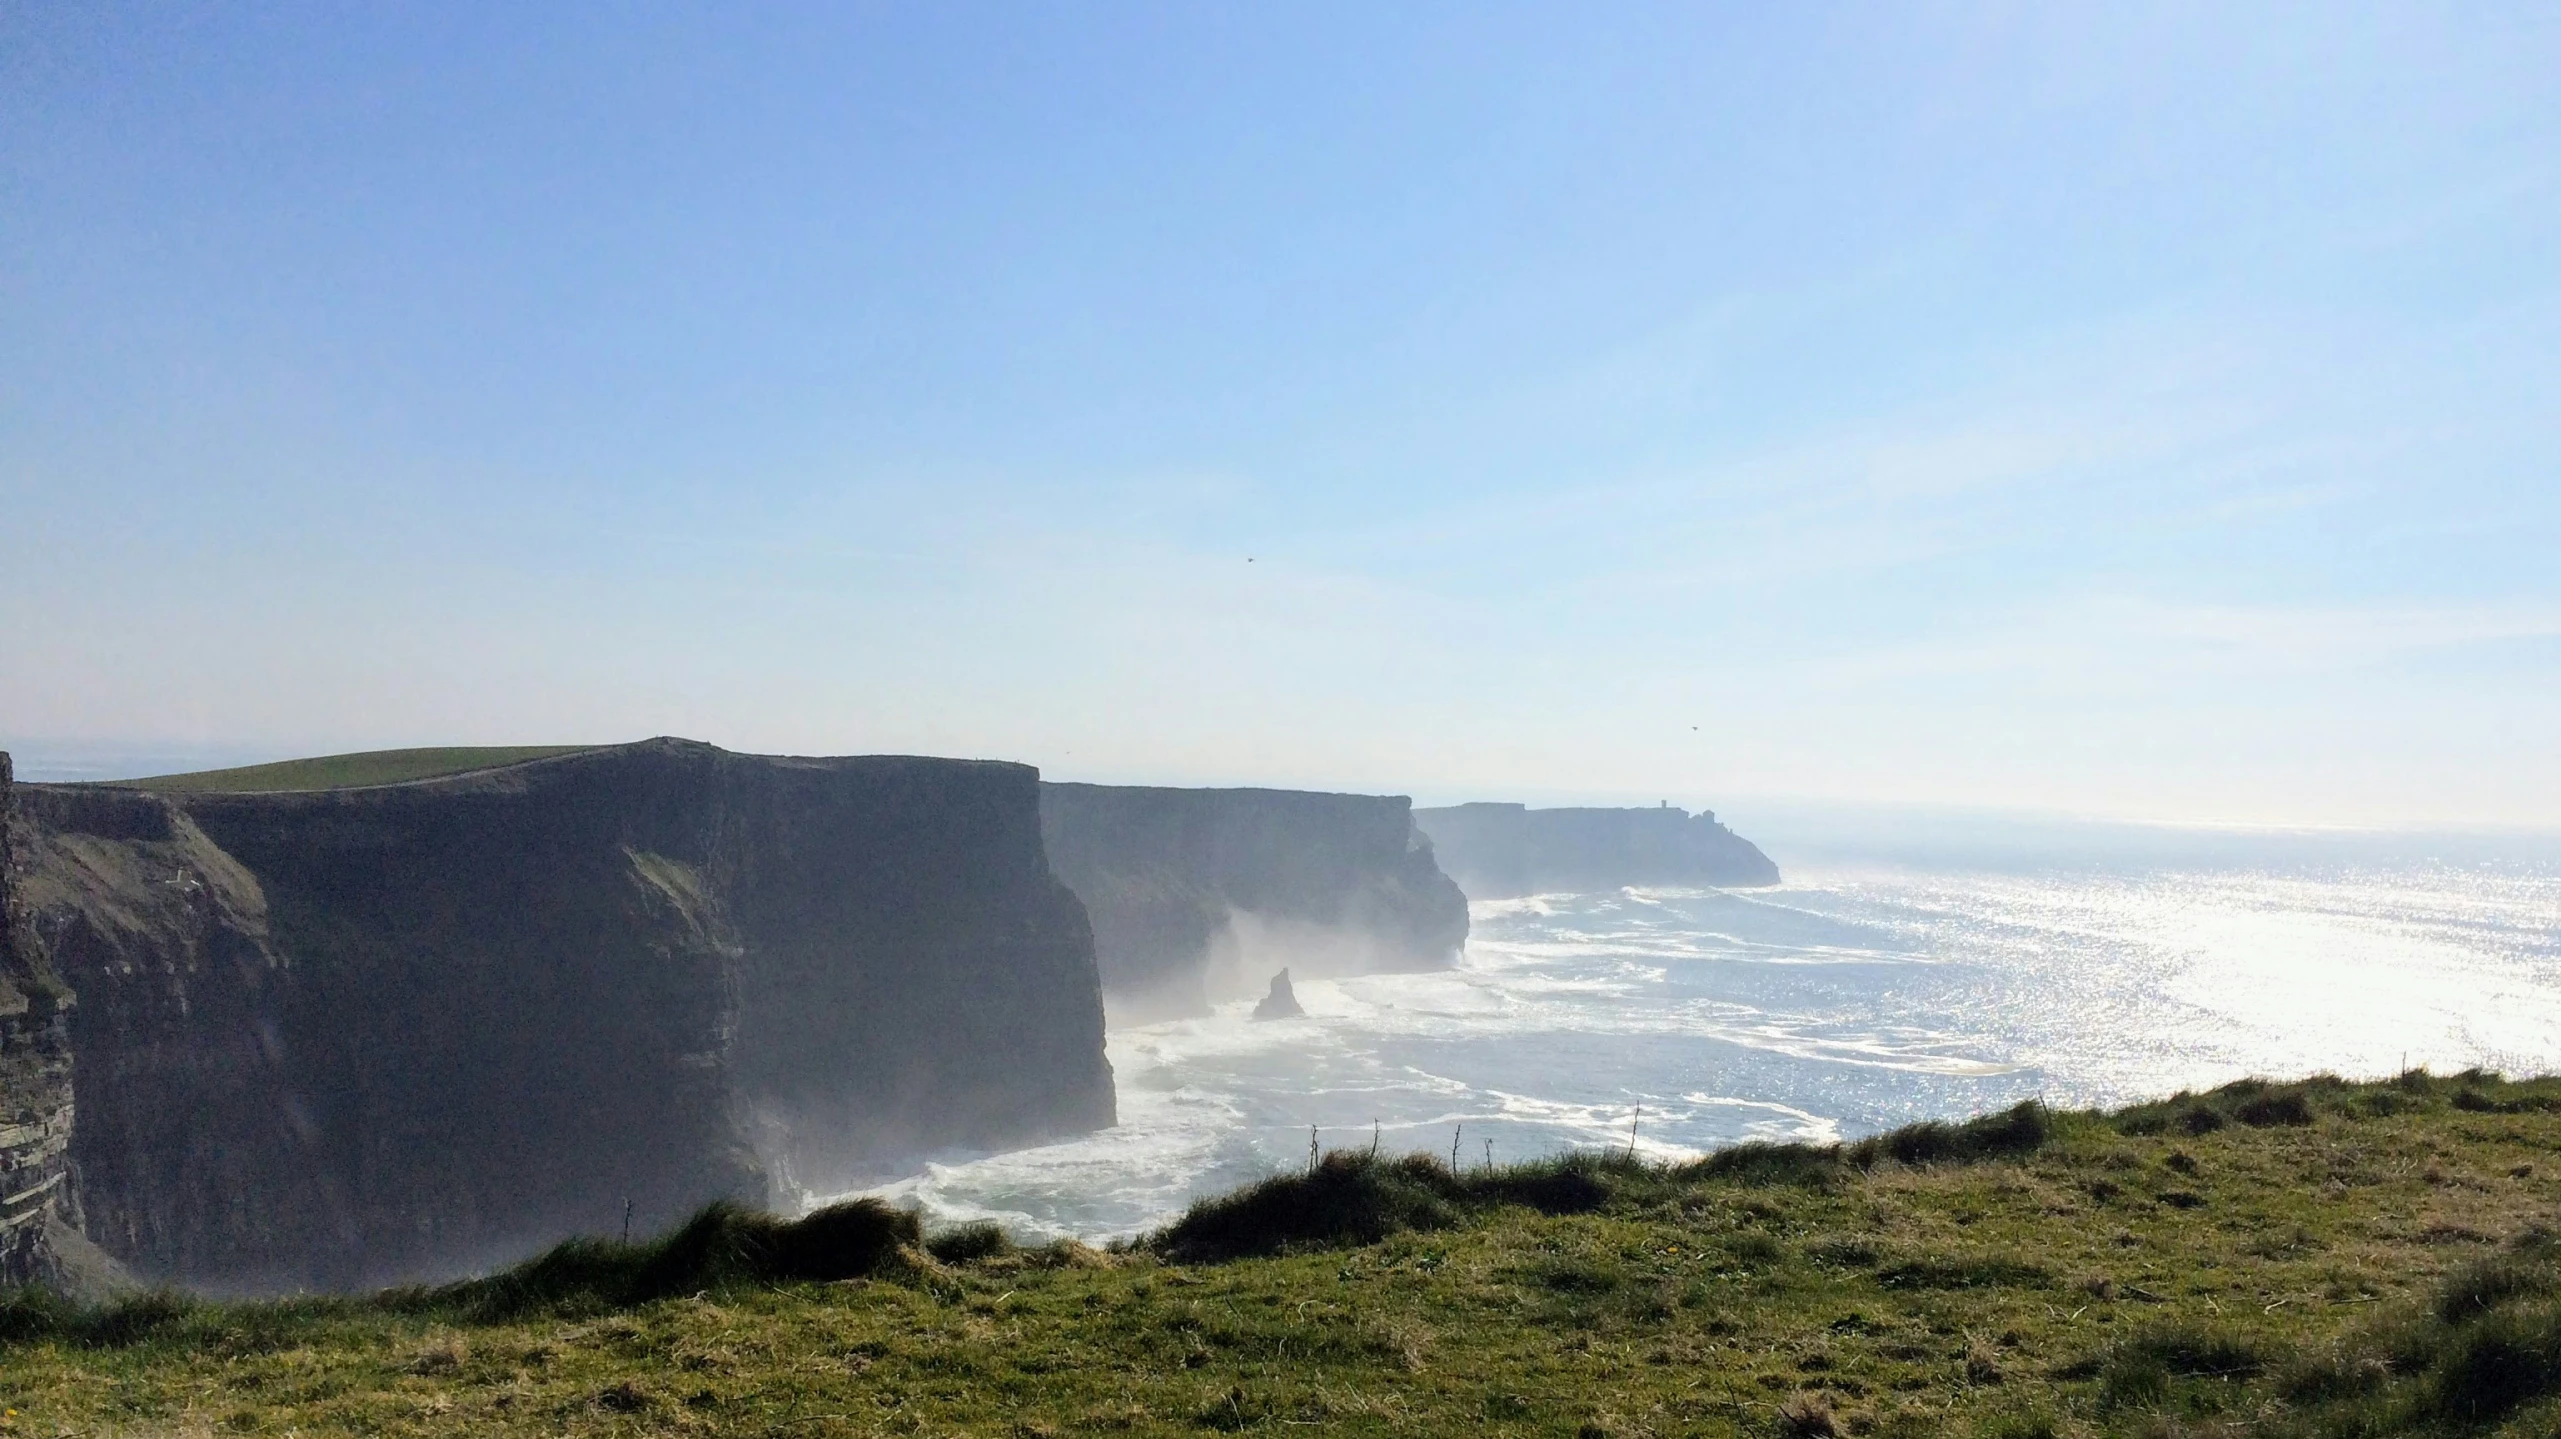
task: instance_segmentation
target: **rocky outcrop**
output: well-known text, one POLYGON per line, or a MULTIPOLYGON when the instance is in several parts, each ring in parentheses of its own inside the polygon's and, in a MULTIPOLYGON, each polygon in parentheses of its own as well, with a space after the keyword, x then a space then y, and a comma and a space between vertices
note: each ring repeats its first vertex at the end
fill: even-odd
POLYGON ((225 1291, 347 1287, 462 1273, 583 1231, 655 1230, 717 1196, 788 1207, 803 1193, 836 1190, 922 1149, 999 1146, 1109 1125, 1114 1114, 1090 930, 1041 853, 1036 772, 1019 765, 914 758, 782 759, 660 739, 415 783, 307 793, 152 793, 96 787, 26 786, 29 909, 77 1003, 69 1028, 79 1120, 70 1134, 89 1237, 145 1276, 225 1291))
POLYGON ((1712 810, 1692 815, 1674 808, 1560 808, 1533 810, 1515 803, 1475 803, 1414 811, 1415 825, 1431 838, 1442 865, 1472 900, 1555 892, 1586 892, 1632 886, 1753 886, 1779 883, 1778 868, 1754 845, 1718 822, 1712 810))
POLYGON ((1257 1003, 1251 1018, 1260 1021, 1305 1017, 1305 1011, 1296 998, 1288 970, 1285 968, 1272 977, 1268 993, 1257 1003))
POLYGON ((1256 789, 1183 789, 1048 783, 1041 787, 1042 828, 1053 870, 1081 897, 1092 920, 1103 985, 1117 1012, 1136 1018, 1205 1012, 1214 998, 1245 995, 1279 962, 1319 975, 1439 968, 1455 962, 1468 933, 1465 898, 1435 862, 1431 845, 1415 830, 1406 798, 1256 789))
POLYGON ((67 1160, 74 1118, 69 1029, 70 993, 55 974, 27 925, 18 901, 17 803, 10 756, 0 751, 0 1284, 57 1283, 61 1276, 51 1232, 76 1215, 67 1160))

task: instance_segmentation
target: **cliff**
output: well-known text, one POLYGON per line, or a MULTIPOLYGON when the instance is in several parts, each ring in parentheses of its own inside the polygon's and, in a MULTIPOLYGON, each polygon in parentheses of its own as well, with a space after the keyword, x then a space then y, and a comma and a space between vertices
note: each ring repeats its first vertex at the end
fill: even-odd
POLYGON ((1431 845, 1415 830, 1407 798, 1253 789, 1184 789, 1048 783, 1041 785, 1041 827, 1053 869, 1083 901, 1092 921, 1103 987, 1118 1010, 1137 1016, 1204 1012, 1213 999, 1253 992, 1275 967, 1322 975, 1438 968, 1454 963, 1467 934, 1466 899, 1435 862, 1431 845))
POLYGON ((73 1114, 69 1028, 70 995, 34 941, 18 901, 17 805, 10 756, 0 751, 0 1285, 57 1281, 57 1257, 50 1232, 74 1213, 67 1161, 73 1114))
POLYGON ((1563 808, 1534 810, 1514 803, 1475 803, 1413 811, 1415 825, 1429 836, 1443 866, 1472 900, 1552 892, 1585 892, 1631 886, 1753 886, 1779 883, 1778 868, 1754 845, 1720 823, 1709 810, 1693 815, 1673 808, 1563 808))
POLYGON ((1108 1125, 1114 1116, 1090 930, 1042 855, 1036 771, 1016 765, 898 757, 795 759, 735 755, 689 741, 653 740, 416 782, 294 793, 151 792, 101 787, 24 786, 31 918, 78 1002, 68 1025, 78 1117, 70 1138, 89 1237, 144 1275, 224 1291, 343 1287, 453 1275, 576 1234, 663 1225, 717 1196, 783 1206, 924 1148, 1010 1144, 1108 1125))

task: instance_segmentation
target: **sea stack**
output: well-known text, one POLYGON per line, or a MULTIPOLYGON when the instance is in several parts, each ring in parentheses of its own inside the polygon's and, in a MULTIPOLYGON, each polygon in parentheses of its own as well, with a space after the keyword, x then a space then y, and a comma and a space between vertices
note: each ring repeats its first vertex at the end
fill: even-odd
POLYGON ((1103 989, 1117 1016, 1131 1020, 1206 1014, 1217 1000, 1243 997, 1279 962, 1320 975, 1429 970, 1456 963, 1468 932, 1466 897, 1439 867, 1405 797, 1255 789, 1186 789, 1053 783, 1041 785, 1041 829, 1054 872, 1082 899, 1092 922, 1103 989))
POLYGON ((1305 1012, 1296 999, 1288 970, 1284 968, 1272 977, 1268 994, 1257 1004, 1252 1016, 1255 1020, 1273 1020, 1304 1017, 1305 1012))

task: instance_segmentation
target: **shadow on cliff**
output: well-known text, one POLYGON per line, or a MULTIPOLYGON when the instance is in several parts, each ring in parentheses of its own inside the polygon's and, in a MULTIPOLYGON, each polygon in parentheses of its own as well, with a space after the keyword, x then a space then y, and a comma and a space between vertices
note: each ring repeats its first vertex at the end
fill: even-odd
POLYGON ((654 1234, 720 1197, 789 1210, 803 1193, 848 1194, 917 1153, 1034 1144, 1110 1126, 1115 1107, 1091 934, 1080 902, 1051 874, 1041 837, 1037 773, 1027 766, 898 756, 803 758, 742 755, 664 738, 399 783, 288 792, 19 785, 13 914, 64 982, 42 1073, 21 1073, 16 964, 0 963, 0 1180, 0 1197, 76 1173, 80 1231, 145 1279, 241 1296, 454 1281, 632 1216, 654 1234), (20 1133, 32 1134, 44 1171, 14 1180, 20 1133))

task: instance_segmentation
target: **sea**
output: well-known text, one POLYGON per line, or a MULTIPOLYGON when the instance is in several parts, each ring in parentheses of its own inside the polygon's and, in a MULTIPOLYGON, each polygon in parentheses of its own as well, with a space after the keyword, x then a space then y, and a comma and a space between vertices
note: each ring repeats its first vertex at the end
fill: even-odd
POLYGON ((1448 971, 1298 981, 1305 1019, 1255 1022, 1244 999, 1200 1017, 1111 1028, 1119 1124, 1093 1135, 1007 1153, 946 1155, 867 1191, 922 1208, 931 1223, 994 1220, 1023 1240, 1126 1237, 1164 1223, 1195 1199, 1306 1163, 1312 1148, 1426 1152, 1466 1165, 1608 1147, 1671 1160, 1750 1140, 1841 1141, 1925 1118, 1959 1118, 2035 1098, 2060 1106, 2114 1105, 2251 1076, 2385 1076, 2410 1068, 2561 1072, 2561 843, 2548 837, 2257 833, 2097 825, 1881 824, 1876 842, 1843 841, 1838 816, 1769 842, 1786 882, 1755 889, 1630 889, 1474 902, 1464 957, 1448 971))

